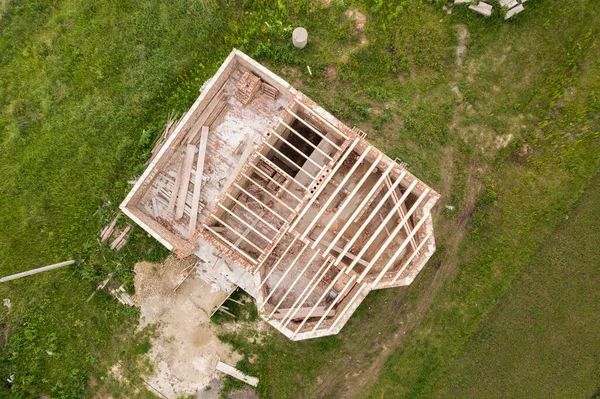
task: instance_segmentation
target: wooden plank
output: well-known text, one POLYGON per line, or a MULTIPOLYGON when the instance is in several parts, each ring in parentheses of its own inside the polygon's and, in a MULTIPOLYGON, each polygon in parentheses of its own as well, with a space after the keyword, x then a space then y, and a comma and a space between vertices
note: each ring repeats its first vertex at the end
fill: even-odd
POLYGON ((235 368, 219 361, 216 367, 217 370, 229 375, 254 387, 258 386, 259 379, 255 377, 248 376, 235 368))
MULTIPOLYGON (((320 326, 326 317, 332 317, 331 313, 333 312, 333 315, 335 315, 333 308, 340 300, 344 298, 350 288, 353 287, 353 282, 357 275, 352 275, 351 279, 348 281, 342 290, 338 295, 332 302, 325 312, 323 314, 317 324, 313 327, 312 332, 315 332, 320 326)), ((318 316, 313 314, 313 317, 318 317, 318 316)))
POLYGON ((194 188, 193 197, 191 205, 190 223, 189 224, 188 232, 190 236, 195 232, 196 226, 202 186, 202 179, 205 161, 206 150, 208 139, 209 129, 207 126, 203 126, 200 140, 198 156, 196 167, 196 174, 194 184, 194 188))
POLYGON ((62 262, 42 267, 23 272, 7 276, 0 278, 0 283, 2 283, 10 281, 40 273, 75 264, 75 260, 71 260, 62 262))
POLYGON ((292 165, 287 165, 289 166, 294 165, 297 169, 298 167, 298 171, 301 171, 305 173, 314 180, 317 177, 312 174, 307 171, 307 170, 284 154, 276 148, 269 143, 265 141, 265 143, 269 148, 277 153, 281 158, 286 160, 287 162, 291 164, 292 165))
POLYGON ((121 241, 125 239, 125 237, 131 229, 131 226, 129 225, 128 224, 118 237, 113 240, 109 247, 110 247, 111 250, 115 250, 117 247, 121 242, 121 241))
POLYGON ((196 148, 193 144, 188 144, 186 148, 186 152, 183 163, 183 168, 181 174, 179 189, 177 195, 177 201, 175 211, 175 220, 179 219, 183 216, 185 203, 186 201, 191 174, 196 148))
POLYGON ((398 272, 392 281, 392 284, 396 283, 396 282, 400 276, 413 260, 415 256, 417 256, 423 247, 429 240, 433 236, 432 232, 429 232, 423 240, 422 240, 417 248, 411 255, 407 260, 404 265, 400 268, 398 272))
POLYGON ((349 310, 352 305, 356 300, 358 297, 367 286, 367 284, 362 284, 355 294, 353 295, 352 299, 348 301, 348 304, 344 307, 343 311, 339 312, 330 329, 334 329, 339 322, 345 315, 349 310))
MULTIPOLYGON (((249 229, 269 243, 270 242, 272 241, 272 238, 266 237, 263 233, 259 231, 253 226, 236 214, 224 206, 220 203, 217 205, 224 210, 233 217, 237 220, 243 224, 249 229)), ((257 219, 254 220, 257 221, 257 219)))
MULTIPOLYGON (((403 205, 398 209, 397 213, 401 219, 404 218, 406 212, 406 208, 405 204, 401 204, 403 205)), ((407 236, 410 234, 411 225, 409 219, 409 222, 405 225, 404 230, 407 236)), ((399 202, 399 198, 396 192, 396 190, 392 190, 392 198, 395 203, 399 202)), ((411 239, 411 245, 414 251, 415 247, 416 249, 417 244, 415 238, 411 239)), ((386 179, 386 185, 389 187, 393 186, 390 178, 386 179)))
MULTIPOLYGON (((335 315, 336 311, 331 309, 327 310, 325 306, 318 306, 315 310, 312 317, 331 317, 335 315)), ((295 315, 295 318, 304 318, 312 308, 310 307, 303 307, 298 309, 298 311, 295 315)), ((284 308, 278 310, 273 316, 273 318, 278 319, 283 318, 284 314, 283 312, 286 312, 292 309, 284 308)))

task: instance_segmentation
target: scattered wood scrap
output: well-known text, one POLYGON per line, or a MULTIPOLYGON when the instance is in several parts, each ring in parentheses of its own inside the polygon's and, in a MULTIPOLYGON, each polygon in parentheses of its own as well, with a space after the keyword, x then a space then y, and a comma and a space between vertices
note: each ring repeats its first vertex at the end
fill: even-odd
POLYGON ((259 379, 255 377, 249 376, 243 373, 237 369, 220 361, 219 361, 216 367, 217 370, 229 375, 254 387, 258 386, 259 379))
POLYGON ((121 303, 128 306, 134 306, 134 303, 130 296, 128 295, 123 287, 123 285, 122 284, 119 288, 110 290, 110 293, 121 303))
POLYGON ((100 242, 102 243, 106 241, 112 234, 116 225, 119 215, 118 213, 112 220, 102 231, 100 235, 100 242))
POLYGON ((86 301, 87 302, 88 302, 93 298, 97 291, 98 291, 104 288, 108 283, 112 277, 112 273, 110 274, 109 274, 108 278, 103 281, 100 285, 98 285, 97 289, 90 295, 86 301))
POLYGON ((118 237, 114 240, 112 242, 110 245, 110 249, 113 250, 117 250, 117 251, 122 248, 122 247, 126 242, 126 237, 130 230, 131 230, 131 226, 129 225, 128 224, 118 237))

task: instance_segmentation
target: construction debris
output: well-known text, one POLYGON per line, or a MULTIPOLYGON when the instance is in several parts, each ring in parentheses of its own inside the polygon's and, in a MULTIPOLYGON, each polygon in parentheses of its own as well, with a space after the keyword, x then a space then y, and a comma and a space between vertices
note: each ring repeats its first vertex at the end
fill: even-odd
POLYGON ((111 221, 102 231, 100 235, 100 242, 102 243, 106 241, 112 234, 116 225, 119 215, 118 213, 111 221))
POLYGON ((134 306, 134 303, 132 299, 126 292, 122 284, 119 288, 110 290, 111 295, 113 295, 121 304, 129 306, 134 306))
MULTIPOLYGON (((437 193, 409 172, 405 163, 392 160, 366 141, 366 133, 356 127, 351 129, 273 73, 239 51, 234 50, 168 139, 163 148, 121 205, 123 212, 180 257, 194 255, 201 259, 194 268, 198 276, 216 289, 230 294, 238 285, 255 298, 260 316, 291 339, 299 340, 338 333, 370 290, 410 285, 435 250, 431 209, 439 198, 437 193)), ((224 303, 213 309, 235 317, 224 303)))
POLYGON ((131 230, 131 226, 127 225, 123 231, 119 234, 119 236, 112 241, 109 246, 111 250, 117 250, 117 251, 122 248, 122 247, 126 242, 126 237, 130 230, 131 230))

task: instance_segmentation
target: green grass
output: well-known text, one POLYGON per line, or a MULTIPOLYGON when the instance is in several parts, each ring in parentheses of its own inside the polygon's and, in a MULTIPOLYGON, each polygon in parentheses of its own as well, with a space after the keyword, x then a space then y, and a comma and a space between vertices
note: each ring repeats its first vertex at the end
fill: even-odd
MULTIPOLYGON (((329 7, 312 1, 230 1, 179 0, 169 4, 137 1, 3 1, 0 25, 0 271, 4 275, 71 258, 78 259, 77 266, 0 286, 1 297, 13 300, 11 314, 0 320, 3 335, 0 379, 16 373, 12 391, 0 387, 0 393, 22 398, 43 393, 55 397, 89 397, 96 393, 117 397, 152 397, 140 381, 123 371, 126 382, 108 372, 118 359, 137 372, 147 372, 151 367, 142 355, 149 350, 148 332, 134 334, 138 313, 117 304, 101 291, 88 303, 84 301, 110 272, 131 291, 134 263, 140 260, 160 261, 168 252, 136 227, 126 248, 117 253, 99 245, 95 239, 129 189, 126 181, 143 171, 152 144, 170 112, 184 113, 196 97, 201 84, 212 75, 234 46, 248 53, 348 123, 369 132, 369 139, 392 157, 408 162, 411 171, 432 185, 456 211, 438 211, 435 221, 439 249, 412 287, 371 293, 338 337, 295 343, 272 331, 265 336, 249 329, 222 336, 246 355, 241 367, 260 378, 259 393, 264 397, 331 397, 348 396, 429 397, 436 392, 478 394, 460 390, 446 381, 459 373, 458 383, 467 385, 472 371, 465 353, 481 353, 478 362, 490 361, 477 343, 493 331, 493 315, 498 315, 533 260, 574 208, 598 167, 599 70, 598 12, 588 1, 567 8, 558 0, 529 0, 525 12, 505 24, 499 15, 487 20, 457 7, 449 17, 437 3, 418 0, 386 1, 333 1, 329 7), (470 33, 464 69, 454 65, 457 23, 465 24, 470 33), (309 30, 309 46, 298 52, 290 43, 291 30, 300 24, 309 30), (353 7, 366 14, 365 46, 353 23, 343 13, 353 7), (473 213, 468 222, 472 231, 457 254, 454 238, 464 227, 460 217, 473 213), (510 134, 515 138, 507 148, 498 151, 493 141, 510 134), (384 367, 370 374, 370 366, 391 354, 384 367), (477 203, 473 197, 478 182, 486 186, 477 203), (407 325, 415 326, 406 337, 395 336, 407 325), (422 317, 424 299, 432 299, 431 309, 422 317), (450 89, 454 84, 462 91, 462 100, 450 89)), ((231 306, 251 322, 257 314, 231 306)))

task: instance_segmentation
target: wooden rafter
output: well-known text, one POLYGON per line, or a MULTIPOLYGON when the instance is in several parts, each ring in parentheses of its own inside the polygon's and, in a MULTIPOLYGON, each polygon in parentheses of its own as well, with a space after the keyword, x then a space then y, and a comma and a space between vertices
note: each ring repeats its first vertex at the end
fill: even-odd
POLYGON ((279 322, 281 328, 285 328, 290 321, 294 318, 297 312, 300 308, 300 304, 304 304, 316 287, 322 279, 329 271, 332 266, 333 266, 333 262, 331 258, 327 258, 320 268, 318 272, 314 275, 285 315, 279 322), (323 267, 325 269, 323 272, 323 267))
POLYGON ((321 169, 323 165, 318 164, 317 162, 312 159, 303 152, 288 141, 277 133, 276 131, 272 129, 271 132, 273 134, 280 140, 293 149, 300 155, 308 161, 309 161, 314 165, 321 169))
POLYGON ((341 270, 326 288, 323 293, 309 312, 307 316, 303 320, 297 328, 292 336, 293 339, 297 333, 301 330, 304 325, 311 317, 314 312, 318 306, 329 293, 341 276, 345 273, 341 270))
POLYGON ((319 320, 315 326, 313 327, 312 332, 316 331, 325 319, 330 313, 335 305, 339 302, 339 300, 343 299, 347 292, 353 285, 355 278, 356 280, 356 275, 352 275, 350 279, 344 286, 342 290, 338 295, 332 302, 323 315, 319 320))
MULTIPOLYGON (((345 208, 350 202, 354 197, 358 191, 370 176, 382 158, 384 154, 380 154, 376 160, 372 164, 367 171, 360 180, 355 187, 350 193, 343 201, 339 208, 336 212, 331 218, 325 227, 315 241, 312 246, 313 250, 323 238, 328 231, 342 213, 345 208)), ((346 177, 347 178, 353 173, 352 169, 346 177)), ((364 152, 363 156, 365 156, 367 151, 364 152)), ((338 188, 342 187, 342 183, 338 188)))
POLYGON ((239 201, 228 193, 226 195, 238 205, 240 206, 250 213, 262 222, 273 230, 273 231, 278 232, 279 230, 265 220, 253 211, 251 210, 245 205, 239 201))
POLYGON ((309 201, 304 207, 301 213, 296 218, 292 224, 291 224, 290 228, 295 228, 299 222, 301 220, 311 207, 333 176, 336 173, 347 158, 352 152, 354 148, 359 142, 361 138, 356 138, 343 155, 334 168, 326 177, 309 201))
POLYGON ((254 248, 261 253, 264 249, 259 247, 251 241, 241 233, 239 232, 231 226, 216 216, 215 214, 211 214, 211 217, 216 220, 224 226, 228 228, 231 232, 235 233, 238 237, 242 239, 249 244, 254 248))
POLYGON ((420 242, 418 247, 417 248, 411 255, 407 260, 404 265, 400 268, 398 272, 392 281, 392 284, 396 283, 396 282, 401 275, 408 266, 418 254, 422 249, 424 245, 428 242, 433 235, 430 231, 424 239, 420 242))
POLYGON ((253 195, 236 183, 234 183, 234 186, 244 193, 246 195, 251 198, 258 203, 265 209, 266 209, 285 223, 287 222, 286 218, 285 218, 266 205, 266 204, 258 199, 253 195))
MULTIPOLYGON (((292 284, 289 286, 279 302, 277 304, 269 315, 269 317, 272 317, 275 312, 279 309, 283 302, 292 291, 300 279, 304 274, 314 259, 319 253, 319 251, 317 251, 313 257, 305 266, 302 270, 296 277, 292 284)), ((321 266, 322 267, 326 261, 326 259, 325 259, 321 266)))
POLYGON ((359 158, 353 165, 342 181, 336 188, 327 200, 324 205, 321 206, 317 214, 306 228, 302 234, 302 237, 305 238, 311 231, 314 226, 320 219, 323 214, 328 208, 335 198, 339 193, 350 178, 358 168, 372 147, 367 147, 363 153, 359 158))
POLYGON ((279 197, 272 193, 263 186, 257 182, 249 176, 244 173, 241 174, 248 180, 248 181, 252 183, 270 197, 275 200, 281 205, 288 209, 291 213, 295 213, 294 209, 290 207, 279 197))
POLYGON ((286 160, 292 165, 293 165, 298 168, 298 171, 301 171, 305 173, 309 176, 314 180, 316 176, 310 173, 300 165, 281 152, 280 150, 276 148, 266 141, 265 140, 265 144, 282 158, 286 160))
POLYGON ((297 241, 298 241, 299 237, 297 234, 280 257, 275 263, 272 267, 271 269, 264 278, 259 286, 258 285, 257 291, 259 291, 269 279, 272 274, 277 268, 281 262, 285 257, 297 241))
MULTIPOLYGON (((338 256, 335 263, 339 264, 344 257, 346 253, 354 244, 368 225, 370 224, 373 219, 378 213, 385 203, 391 194, 390 189, 388 191, 371 212, 358 230, 354 235, 352 239, 345 245, 343 250, 338 256)), ((394 187, 397 187, 401 182, 405 175, 406 174, 401 174, 394 184, 394 187)))
MULTIPOLYGON (((393 265, 402 253, 408 244, 410 240, 407 238, 399 247, 386 264, 380 272, 374 282, 374 285, 378 284, 385 274, 393 265)), ((411 232, 410 235, 413 236, 417 233, 426 220, 426 217, 423 217, 411 232)), ((417 253, 414 250, 413 253, 417 253)))
POLYGON ((337 314, 335 319, 330 329, 334 329, 339 322, 345 315, 349 310, 358 297, 362 292, 368 285, 366 284, 362 284, 357 291, 349 301, 342 311, 337 314))
MULTIPOLYGON (((397 212, 400 218, 404 218, 406 211, 406 206, 402 205, 398 210, 397 212)), ((404 230, 407 236, 410 234, 411 224, 410 226, 410 221, 405 225, 404 230)), ((394 202, 398 202, 399 198, 395 190, 393 190, 392 193, 392 198, 394 202)), ((417 244, 416 240, 413 238, 410 242, 413 249, 413 250, 416 248, 417 244)), ((392 183, 390 179, 386 179, 386 185, 391 188, 392 183)))
MULTIPOLYGON (((408 188, 400 200, 385 217, 384 221, 381 222, 376 230, 371 234, 369 239, 366 244, 363 245, 362 248, 357 256, 360 259, 373 243, 380 233, 391 219, 394 214, 396 209, 401 206, 401 203, 405 201, 408 196, 416 185, 416 179, 408 188)), ((353 269, 357 262, 354 260, 349 267, 349 271, 353 269)))
POLYGON ((249 229, 251 230, 265 240, 265 241, 270 242, 272 241, 272 238, 270 238, 265 235, 258 230, 245 220, 238 215, 233 212, 226 207, 220 203, 217 205, 237 220, 243 224, 249 229))
MULTIPOLYGON (((400 222, 394 229, 390 235, 386 240, 383 245, 380 246, 377 252, 363 272, 360 276, 358 281, 360 282, 367 275, 369 271, 385 251, 389 245, 397 236, 404 225, 409 219, 416 210, 420 204, 427 196, 429 189, 426 189, 417 200, 410 209, 405 216, 400 222)), ((389 222, 387 218, 382 224, 382 226, 389 222)), ((389 213, 393 215, 394 211, 389 213)), ((403 195, 404 201, 406 196, 403 195)), ((406 240, 409 241, 410 237, 406 240)), ((395 206, 399 206, 398 204, 395 206)))
POLYGON ((333 146, 339 151, 342 148, 339 146, 330 139, 326 137, 327 135, 321 132, 313 126, 298 115, 290 110, 288 108, 287 112, 289 113, 306 126, 333 146))
MULTIPOLYGON (((358 220, 357 217, 362 211, 364 207, 378 191, 384 180, 395 166, 392 162, 388 167, 363 200, 346 222, 344 226, 340 230, 336 236, 328 246, 324 252, 324 254, 329 254, 334 247, 347 229, 348 229, 350 225, 358 220)), ((406 174, 405 171, 400 180, 406 174)))
POLYGON ((316 145, 309 140, 286 123, 280 117, 279 122, 289 130, 308 144, 314 149, 319 152, 323 155, 330 160, 333 160, 332 156, 331 156, 326 153, 316 145))
POLYGON ((348 136, 343 133, 340 129, 335 126, 309 107, 296 98, 295 102, 301 106, 311 114, 324 123, 345 139, 348 139, 348 136))
POLYGON ((302 199, 297 197, 295 194, 290 191, 284 186, 278 182, 272 177, 268 175, 254 164, 250 164, 256 171, 258 173, 262 176, 269 181, 273 182, 276 186, 283 190, 299 202, 302 202, 302 199))
POLYGON ((284 176, 285 176, 301 187, 303 189, 307 192, 308 188, 302 184, 292 176, 279 167, 270 160, 267 157, 260 153, 257 153, 264 161, 265 162, 279 173, 284 176))
POLYGON ((239 247, 238 247, 228 240, 222 235, 218 233, 209 226, 203 223, 203 227, 212 233, 214 236, 228 244, 228 246, 234 249, 248 260, 253 264, 257 265, 257 261, 253 258, 245 251, 239 247))

